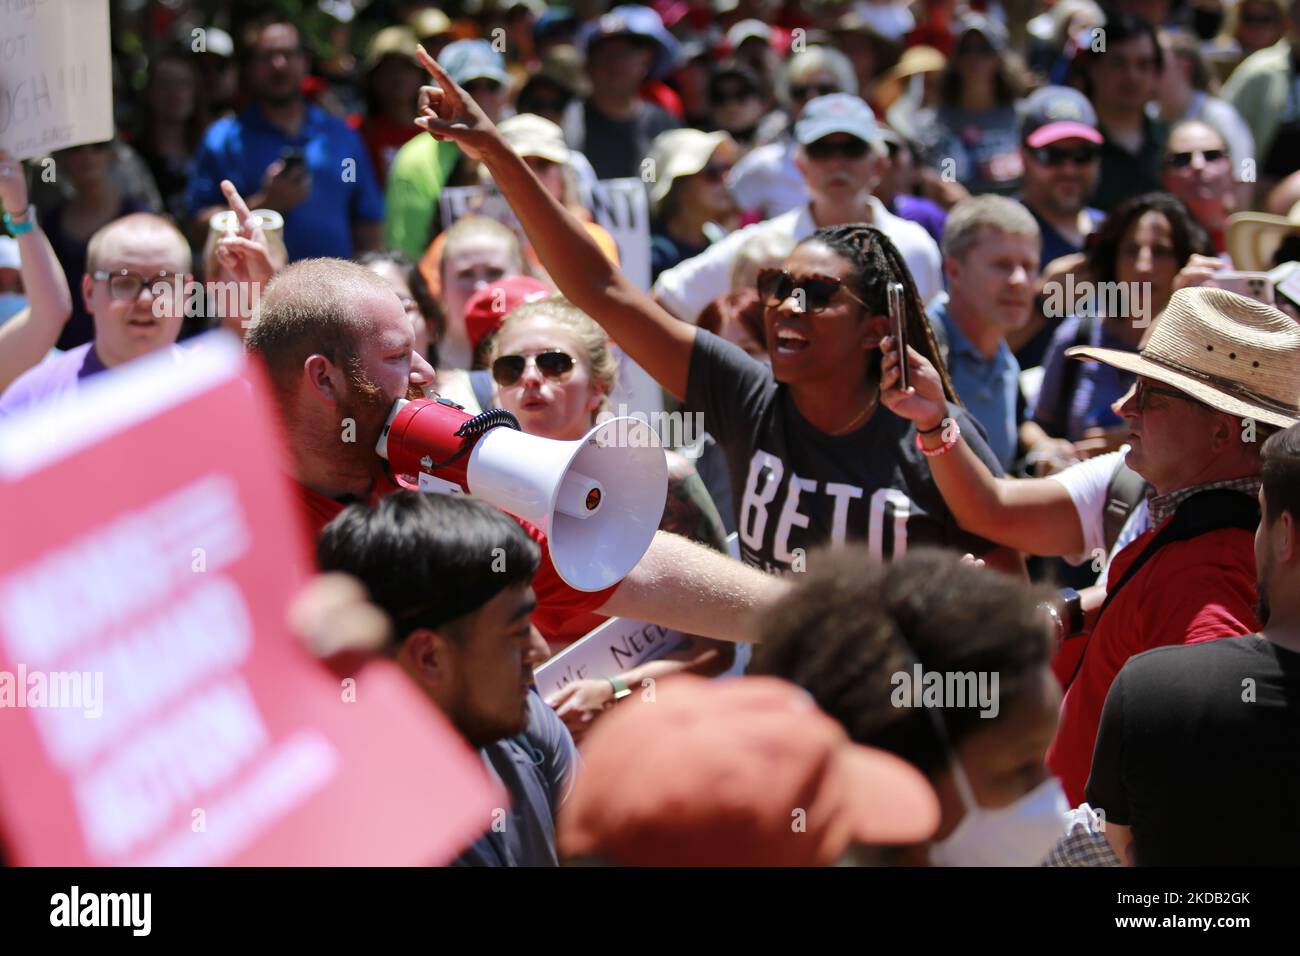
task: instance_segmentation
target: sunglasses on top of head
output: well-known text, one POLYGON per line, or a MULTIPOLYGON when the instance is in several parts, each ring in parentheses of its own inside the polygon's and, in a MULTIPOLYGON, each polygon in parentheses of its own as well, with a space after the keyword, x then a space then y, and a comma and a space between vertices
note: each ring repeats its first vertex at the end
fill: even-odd
POLYGON ((757 286, 760 300, 766 307, 777 308, 790 297, 794 295, 798 308, 794 311, 802 313, 818 313, 828 308, 836 293, 843 290, 851 299, 869 310, 869 306, 846 287, 843 280, 831 276, 813 275, 795 278, 782 269, 771 268, 761 270, 758 275, 757 286))
MULTIPOLYGON (((574 366, 574 360, 569 354, 560 350, 550 350, 536 354, 531 360, 546 379, 560 380, 571 372, 574 366)), ((494 380, 500 385, 506 387, 516 384, 523 376, 530 358, 521 355, 513 354, 501 356, 494 360, 491 370, 494 380)))

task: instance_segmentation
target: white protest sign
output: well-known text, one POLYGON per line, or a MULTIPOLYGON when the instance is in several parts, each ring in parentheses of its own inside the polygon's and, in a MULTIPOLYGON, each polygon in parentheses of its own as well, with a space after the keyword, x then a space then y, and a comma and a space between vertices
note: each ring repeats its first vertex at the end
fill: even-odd
POLYGON ((594 680, 604 677, 612 677, 647 661, 656 660, 685 642, 694 644, 694 638, 659 625, 617 617, 610 619, 583 638, 567 647, 533 672, 533 680, 544 699, 565 685, 577 680, 594 680))
MULTIPOLYGON (((613 618, 548 660, 534 672, 534 681, 544 699, 575 680, 609 678, 644 663, 667 656, 689 660, 701 653, 695 647, 698 639, 658 625, 620 618, 613 618)), ((752 645, 738 642, 732 667, 717 677, 742 676, 752 656, 752 645)), ((737 536, 734 532, 726 541, 732 558, 739 559, 737 536)))
POLYGON ((111 139, 114 133, 110 55, 109 0, 0 0, 0 146, 21 160, 41 156, 58 149, 111 139))
MULTIPOLYGON (((608 231, 618 247, 621 271, 640 289, 647 292, 651 288, 650 219, 645 186, 638 178, 597 181, 587 200, 595 221, 608 231)), ((446 229, 465 214, 476 214, 493 218, 524 235, 515 214, 493 183, 476 186, 443 188, 440 199, 442 223, 446 229)), ((628 411, 651 413, 663 411, 662 390, 647 372, 616 348, 619 359, 619 384, 609 400, 611 409, 624 404, 628 411)))

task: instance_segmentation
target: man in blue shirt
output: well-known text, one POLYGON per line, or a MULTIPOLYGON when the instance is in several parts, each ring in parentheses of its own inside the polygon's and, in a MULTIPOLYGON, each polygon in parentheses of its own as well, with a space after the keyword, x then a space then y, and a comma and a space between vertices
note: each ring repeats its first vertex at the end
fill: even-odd
POLYGON ((220 119, 207 130, 191 167, 187 196, 192 238, 202 241, 211 215, 226 208, 219 182, 228 177, 246 198, 250 208, 270 208, 284 214, 284 240, 291 260, 314 257, 350 257, 382 246, 384 203, 364 144, 359 135, 340 120, 304 100, 301 87, 308 63, 295 25, 272 20, 257 29, 246 55, 246 76, 253 104, 238 116, 220 119))
POLYGON ((953 386, 968 412, 986 430, 989 446, 1005 470, 1015 460, 1022 418, 1019 385, 1020 368, 1005 339, 1008 334, 1026 325, 1032 307, 1041 243, 1038 225, 1029 211, 1012 199, 985 194, 959 203, 949 213, 943 237, 944 270, 950 292, 935 299, 928 313, 938 338, 946 344, 946 359, 953 386))

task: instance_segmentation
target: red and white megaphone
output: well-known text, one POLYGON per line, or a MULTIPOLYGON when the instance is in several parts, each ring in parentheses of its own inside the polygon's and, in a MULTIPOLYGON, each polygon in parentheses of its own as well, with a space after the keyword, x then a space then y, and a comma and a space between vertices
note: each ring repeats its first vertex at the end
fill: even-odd
POLYGON ((511 414, 497 409, 473 417, 448 400, 401 400, 395 403, 375 450, 390 463, 393 474, 441 479, 535 525, 548 537, 552 562, 562 579, 579 591, 599 591, 622 580, 646 552, 662 518, 667 492, 667 463, 657 436, 646 423, 633 418, 616 418, 600 424, 578 441, 560 441, 524 434, 511 414))

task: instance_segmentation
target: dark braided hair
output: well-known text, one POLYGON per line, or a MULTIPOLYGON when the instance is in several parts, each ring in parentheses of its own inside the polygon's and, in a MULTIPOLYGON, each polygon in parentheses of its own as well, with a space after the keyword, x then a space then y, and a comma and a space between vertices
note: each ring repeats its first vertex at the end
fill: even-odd
POLYGON ((855 742, 894 752, 931 776, 948 766, 948 748, 933 717, 922 708, 895 705, 896 673, 913 677, 917 662, 924 672, 998 674, 998 717, 982 718, 980 706, 946 707, 941 710, 943 732, 955 749, 970 734, 1006 717, 1022 696, 1034 693, 1049 662, 1048 620, 1037 605, 1051 594, 1044 586, 1032 585, 964 563, 954 552, 918 547, 886 566, 873 558, 864 545, 814 552, 795 590, 766 614, 750 673, 781 677, 807 689, 821 709, 841 723, 855 742))
MULTIPOLYGON (((959 403, 908 266, 892 241, 878 228, 862 223, 852 223, 820 228, 804 242, 820 242, 853 264, 854 274, 850 282, 873 313, 888 317, 887 283, 896 281, 903 283, 908 339, 911 346, 934 366, 938 373, 947 399, 954 404, 959 403)), ((868 359, 868 376, 871 381, 880 382, 882 353, 877 350, 868 359)))

